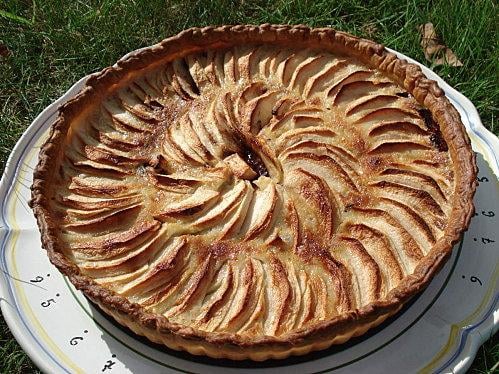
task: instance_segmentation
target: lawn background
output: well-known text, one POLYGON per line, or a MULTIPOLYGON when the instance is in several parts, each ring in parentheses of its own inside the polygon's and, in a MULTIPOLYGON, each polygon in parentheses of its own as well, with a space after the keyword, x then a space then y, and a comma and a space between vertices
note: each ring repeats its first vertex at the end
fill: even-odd
MULTIPOLYGON (((153 44, 188 27, 197 26, 245 23, 257 24, 266 23, 301 24, 318 27, 328 26, 377 41, 424 63, 471 100, 478 109, 484 125, 497 135, 499 131, 496 121, 498 110, 499 51, 499 20, 496 1, 490 0, 462 1, 409 1, 393 0, 371 1, 350 0, 240 1, 207 0, 162 1, 156 0, 100 1, 52 0, 0 0, 0 169, 3 173, 5 163, 14 144, 26 128, 41 111, 83 76, 111 65, 124 54, 135 49, 153 44), (431 21, 447 46, 451 48, 463 63, 463 67, 434 66, 423 57, 417 26, 431 21)), ((30 373, 38 371, 10 334, 4 320, 0 316, 0 373, 30 373)), ((471 369, 471 373, 491 373, 498 369, 499 345, 497 335, 481 348, 471 369)))

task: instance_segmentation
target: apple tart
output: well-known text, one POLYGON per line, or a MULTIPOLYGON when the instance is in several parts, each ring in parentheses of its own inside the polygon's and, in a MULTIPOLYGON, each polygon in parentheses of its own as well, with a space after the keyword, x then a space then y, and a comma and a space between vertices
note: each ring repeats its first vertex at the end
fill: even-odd
POLYGON ((469 141, 458 113, 435 82, 428 80, 417 66, 401 60, 378 44, 330 29, 311 29, 307 27, 262 25, 194 28, 135 53, 88 79, 84 90, 63 106, 40 155, 33 183, 31 201, 50 260, 91 300, 122 324, 153 341, 178 350, 220 358, 261 360, 298 355, 338 344, 359 335, 393 315, 412 296, 424 288, 444 263, 472 216, 476 168, 469 141))

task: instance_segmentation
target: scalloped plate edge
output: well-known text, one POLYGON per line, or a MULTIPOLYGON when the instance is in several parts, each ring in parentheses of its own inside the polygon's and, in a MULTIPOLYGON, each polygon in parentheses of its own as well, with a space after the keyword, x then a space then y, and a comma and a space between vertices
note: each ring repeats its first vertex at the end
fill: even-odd
MULTIPOLYGON (((485 128, 481 121, 477 110, 470 100, 447 83, 429 68, 409 57, 389 48, 385 48, 401 58, 420 66, 426 76, 438 82, 441 87, 453 103, 461 107, 459 112, 465 112, 468 116, 470 124, 467 131, 475 144, 479 143, 481 153, 485 155, 495 175, 499 176, 499 140, 495 135, 485 128)), ((455 373, 463 373, 469 368, 480 346, 487 340, 496 333, 499 328, 499 319, 497 315, 499 311, 499 294, 496 293, 495 298, 492 303, 493 307, 486 317, 472 325, 459 327, 458 337, 460 341, 458 349, 451 358, 439 371, 451 371, 455 373)), ((0 196, 5 196, 10 192, 11 186, 8 182, 12 180, 17 171, 11 165, 20 159, 23 154, 22 150, 29 144, 34 133, 38 132, 41 128, 40 124, 45 122, 58 111, 59 106, 77 94, 91 74, 82 78, 67 90, 62 96, 47 107, 36 117, 15 145, 7 161, 4 172, 0 181, 0 196)), ((50 363, 48 356, 32 345, 28 330, 23 327, 15 310, 11 306, 12 296, 7 293, 6 280, 7 275, 3 268, 4 264, 0 263, 0 306, 4 317, 15 338, 39 368, 46 372, 52 372, 54 368, 50 363)), ((0 240, 4 243, 4 238, 9 234, 3 225, 0 229, 0 240)), ((122 57, 118 62, 145 49, 141 48, 131 52, 122 57)), ((4 201, 0 201, 0 208, 3 213, 4 201)), ((0 215, 1 221, 3 223, 3 215, 0 215)), ((3 246, 0 251, 4 250, 3 246)))

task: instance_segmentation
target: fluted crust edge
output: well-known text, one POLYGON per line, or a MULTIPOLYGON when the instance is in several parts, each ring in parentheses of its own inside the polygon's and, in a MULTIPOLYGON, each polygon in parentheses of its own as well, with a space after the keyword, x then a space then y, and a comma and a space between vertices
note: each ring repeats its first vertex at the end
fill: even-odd
POLYGON ((246 25, 197 28, 190 29, 119 61, 116 67, 110 67, 90 77, 85 87, 76 97, 59 108, 59 116, 53 126, 48 140, 41 149, 39 162, 34 174, 31 204, 42 234, 42 246, 46 249, 51 262, 67 275, 72 283, 116 319, 136 332, 175 349, 183 349, 195 354, 205 354, 212 357, 261 360, 304 354, 312 350, 323 349, 332 344, 339 344, 377 325, 400 309, 401 305, 426 286, 449 257, 453 246, 467 227, 474 210, 472 200, 476 187, 476 165, 470 142, 458 113, 435 82, 427 79, 419 67, 398 58, 378 44, 327 28, 313 29, 305 26, 267 25, 258 26, 246 25), (53 171, 61 154, 62 139, 67 133, 70 123, 96 102, 96 98, 105 96, 112 85, 118 84, 130 73, 207 47, 226 46, 254 42, 285 45, 299 43, 328 50, 338 50, 356 57, 394 79, 415 97, 417 101, 429 109, 437 122, 448 145, 455 170, 455 189, 452 200, 452 210, 444 234, 410 275, 397 287, 388 294, 385 300, 372 303, 354 312, 345 313, 331 320, 318 323, 310 328, 276 337, 263 337, 249 341, 235 334, 223 333, 208 333, 169 322, 165 317, 146 312, 140 305, 134 304, 104 288, 85 275, 65 256, 56 235, 57 227, 49 209, 53 171))

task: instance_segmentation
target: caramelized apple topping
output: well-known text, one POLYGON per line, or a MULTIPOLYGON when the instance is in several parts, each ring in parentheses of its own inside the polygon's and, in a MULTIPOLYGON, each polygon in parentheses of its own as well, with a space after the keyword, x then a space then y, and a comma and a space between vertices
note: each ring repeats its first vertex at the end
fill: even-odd
POLYGON ((57 214, 68 257, 75 259, 82 272, 126 298, 175 322, 211 332, 228 332, 251 336, 277 336, 304 328, 382 299, 409 274, 443 234, 451 206, 447 198, 455 188, 447 146, 431 113, 394 82, 359 61, 316 50, 279 49, 250 45, 193 53, 135 74, 68 131, 53 207, 57 214))

